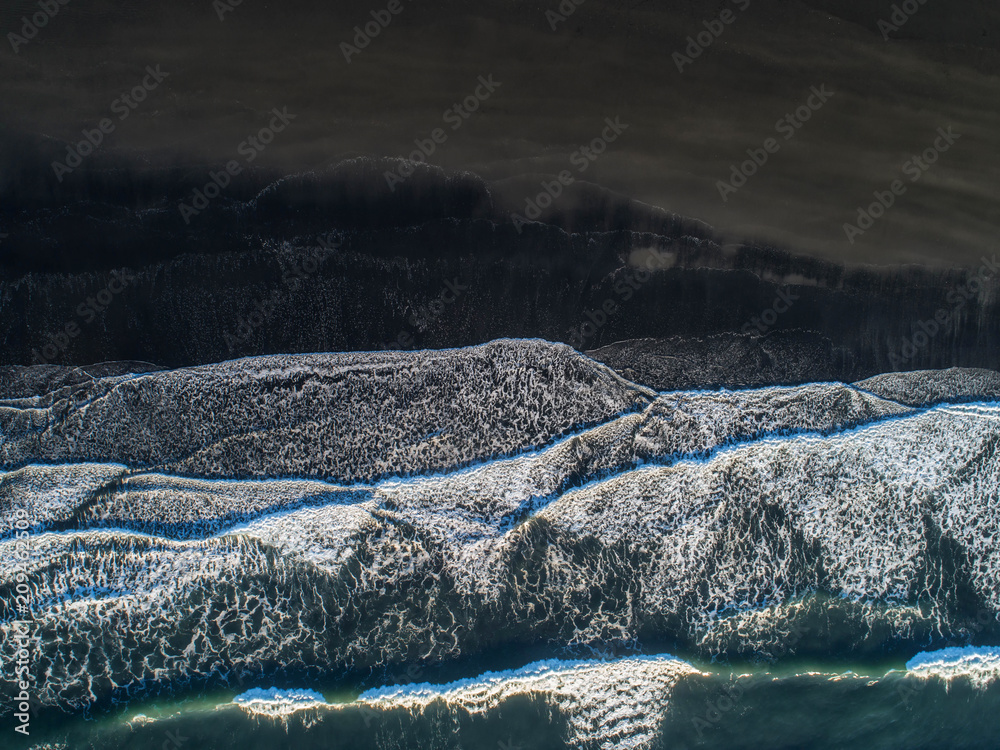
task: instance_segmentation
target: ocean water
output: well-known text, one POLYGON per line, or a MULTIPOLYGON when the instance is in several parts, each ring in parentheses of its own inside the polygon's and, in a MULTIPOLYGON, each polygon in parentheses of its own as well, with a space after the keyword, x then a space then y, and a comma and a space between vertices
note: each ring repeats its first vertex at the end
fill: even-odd
POLYGON ((833 382, 742 390, 656 392, 565 346, 507 339, 480 347, 433 352, 263 357, 179 370, 109 375, 67 385, 32 379, 6 383, 0 409, 0 630, 4 665, 24 665, 26 711, 20 711, 17 672, 3 672, 2 691, 30 735, 5 734, 5 746, 41 748, 677 748, 994 747, 1000 734, 1000 550, 1000 383, 978 370, 883 375, 855 384, 833 382))

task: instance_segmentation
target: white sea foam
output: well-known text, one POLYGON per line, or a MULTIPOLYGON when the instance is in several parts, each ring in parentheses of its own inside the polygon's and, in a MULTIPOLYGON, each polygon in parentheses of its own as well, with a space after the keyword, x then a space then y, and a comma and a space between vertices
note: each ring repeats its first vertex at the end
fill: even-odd
POLYGON ((928 542, 928 523, 962 546, 976 592, 998 613, 1000 516, 999 407, 995 402, 908 410, 833 383, 805 387, 661 398, 643 413, 628 414, 513 458, 497 459, 447 474, 344 487, 314 480, 204 480, 136 472, 96 495, 97 473, 39 469, 0 477, 0 493, 40 492, 41 517, 77 522, 85 528, 0 542, 0 580, 22 565, 31 579, 33 618, 50 637, 40 651, 50 675, 39 697, 46 703, 86 704, 117 685, 128 688, 233 671, 251 675, 260 663, 282 662, 306 670, 370 669, 420 658, 430 662, 466 655, 510 626, 564 645, 599 650, 653 631, 707 648, 709 634, 736 620, 753 625, 741 646, 753 650, 781 607, 817 591, 866 607, 883 631, 905 639, 902 609, 927 601, 942 633, 950 629, 954 582, 932 574, 951 565, 928 542), (136 533, 139 519, 207 524, 201 538, 183 541, 136 533), (108 657, 98 670, 73 644, 101 642, 108 657), (87 502, 73 516, 61 485, 87 502), (650 460, 633 469, 637 455, 650 460))
POLYGON ((665 655, 628 658, 610 662, 549 660, 536 662, 514 670, 486 673, 475 678, 461 680, 442 685, 423 684, 380 688, 364 692, 358 699, 359 703, 375 707, 401 706, 417 712, 434 701, 443 700, 447 706, 460 708, 471 713, 482 713, 494 708, 511 696, 529 694, 539 695, 554 703, 567 719, 570 735, 567 740, 570 747, 629 748, 651 748, 667 711, 671 689, 683 677, 701 673, 689 663, 665 655))
POLYGON ((629 383, 611 370, 564 345, 535 340, 502 340, 478 346, 444 351, 277 355, 154 373, 123 379, 98 379, 42 408, 0 407, 0 464, 18 465, 31 461, 50 463, 90 460, 163 467, 169 473, 216 478, 311 477, 350 483, 386 476, 446 471, 495 457, 536 449, 571 431, 643 408, 656 396, 651 390, 629 383))
POLYGON ((323 696, 318 692, 308 689, 296 689, 284 690, 273 687, 271 688, 255 688, 247 691, 235 697, 232 703, 244 709, 249 713, 274 717, 284 717, 303 710, 323 707, 329 705, 323 696))
POLYGON ((1000 679, 1000 648, 996 647, 951 647, 930 652, 920 652, 906 663, 907 674, 923 678, 937 677, 949 683, 960 678, 966 678, 977 687, 983 688, 1000 679))

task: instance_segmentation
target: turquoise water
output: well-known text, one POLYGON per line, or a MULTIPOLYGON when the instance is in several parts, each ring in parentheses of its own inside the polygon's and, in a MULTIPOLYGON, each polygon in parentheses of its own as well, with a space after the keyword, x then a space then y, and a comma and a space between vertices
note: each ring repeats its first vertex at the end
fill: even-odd
MULTIPOLYGON (((696 665, 707 673, 688 676, 668 688, 669 704, 646 748, 869 747, 875 748, 992 747, 1000 731, 1000 683, 976 685, 966 677, 925 679, 907 676, 905 664, 895 661, 861 664, 847 671, 843 666, 791 659, 771 667, 696 665)), ((10 747, 126 748, 201 747, 224 748, 433 748, 499 750, 519 748, 585 747, 570 727, 574 716, 545 694, 528 691, 507 697, 481 711, 471 711, 457 701, 440 698, 418 708, 389 705, 375 709, 355 701, 360 691, 343 687, 320 691, 328 706, 301 709, 286 716, 254 715, 231 703, 237 694, 230 690, 135 703, 126 709, 94 714, 89 719, 41 714, 33 721, 31 742, 17 741, 10 747)))

